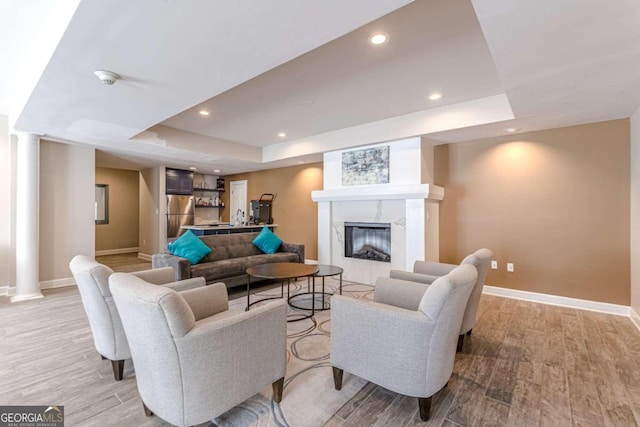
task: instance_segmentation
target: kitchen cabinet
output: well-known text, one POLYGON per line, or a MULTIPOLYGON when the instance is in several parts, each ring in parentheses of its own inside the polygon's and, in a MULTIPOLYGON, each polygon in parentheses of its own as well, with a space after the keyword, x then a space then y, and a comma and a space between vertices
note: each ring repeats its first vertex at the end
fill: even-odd
POLYGON ((193 190, 194 172, 187 170, 185 170, 166 168, 166 194, 191 195, 193 190))
MULTIPOLYGON (((265 225, 256 225, 236 226, 227 223, 211 226, 205 225, 184 226, 180 228, 191 230, 195 235, 199 236, 217 234, 230 234, 254 232, 260 232, 265 225)), ((271 224, 266 226, 273 232, 277 224, 271 224)))

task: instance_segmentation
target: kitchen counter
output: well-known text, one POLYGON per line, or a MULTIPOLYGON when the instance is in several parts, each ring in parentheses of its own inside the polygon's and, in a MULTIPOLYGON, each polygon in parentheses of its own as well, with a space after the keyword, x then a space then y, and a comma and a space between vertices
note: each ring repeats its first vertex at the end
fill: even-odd
MULTIPOLYGON (((189 229, 197 236, 218 234, 222 234, 243 233, 260 231, 266 224, 252 225, 245 225, 239 226, 231 225, 228 223, 222 223, 218 225, 189 225, 180 227, 183 229, 189 229)), ((267 224, 266 226, 273 231, 277 224, 267 224)))

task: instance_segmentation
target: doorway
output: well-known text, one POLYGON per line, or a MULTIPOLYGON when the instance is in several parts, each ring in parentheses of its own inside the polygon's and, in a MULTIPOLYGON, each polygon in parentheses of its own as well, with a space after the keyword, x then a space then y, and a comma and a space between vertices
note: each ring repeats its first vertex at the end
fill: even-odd
POLYGON ((243 219, 240 213, 240 212, 244 213, 244 220, 248 222, 247 197, 247 192, 248 180, 230 181, 230 224, 236 224, 243 219))

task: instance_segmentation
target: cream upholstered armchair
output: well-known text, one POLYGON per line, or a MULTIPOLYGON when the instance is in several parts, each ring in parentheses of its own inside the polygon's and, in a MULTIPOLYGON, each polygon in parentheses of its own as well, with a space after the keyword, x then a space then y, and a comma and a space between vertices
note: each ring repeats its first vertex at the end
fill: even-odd
MULTIPOLYGON (((111 268, 99 263, 89 256, 78 255, 73 258, 69 265, 79 290, 84 308, 88 318, 96 349, 103 359, 109 359, 111 362, 115 380, 119 382, 122 378, 125 360, 131 358, 129 347, 108 284, 108 279, 113 272, 111 268)), ((206 281, 202 278, 198 278, 175 282, 175 273, 171 267, 167 267, 132 273, 151 283, 166 286, 178 290, 184 290, 204 286, 206 281)))
POLYGON ((226 285, 219 283, 178 293, 172 290, 150 285, 140 278, 123 273, 115 273, 109 279, 110 287, 128 339, 135 369, 138 389, 148 416, 154 413, 164 420, 179 426, 194 425, 212 420, 271 384, 273 388, 273 401, 281 402, 286 362, 286 301, 275 301, 250 310, 229 310, 226 285))
POLYGON ((399 307, 387 298, 387 293, 379 294, 376 286, 373 303, 342 296, 332 296, 331 321, 331 362, 336 390, 341 390, 344 370, 395 392, 418 398, 421 420, 428 421, 432 396, 445 386, 451 376, 456 352, 456 340, 469 296, 477 279, 477 269, 470 265, 462 265, 444 276, 435 280, 424 293, 415 311, 399 307))
MULTIPOLYGON (((376 293, 384 294, 389 298, 401 297, 402 301, 394 299, 397 305, 410 309, 416 309, 417 305, 428 286, 437 278, 447 274, 458 266, 451 264, 415 261, 413 273, 397 270, 391 270, 389 278, 380 278, 376 285, 376 293), (398 293, 401 288, 402 292, 398 293)), ((466 308, 458 340, 457 351, 462 351, 465 334, 470 335, 475 324, 480 299, 493 254, 491 250, 483 248, 464 258, 460 265, 470 264, 475 266, 478 271, 477 281, 473 289, 466 308)))

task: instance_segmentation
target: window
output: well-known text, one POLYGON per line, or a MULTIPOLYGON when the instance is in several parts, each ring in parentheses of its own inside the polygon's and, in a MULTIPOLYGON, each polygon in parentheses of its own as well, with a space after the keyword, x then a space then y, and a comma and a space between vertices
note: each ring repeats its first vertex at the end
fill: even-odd
POLYGON ((109 224, 109 219, 108 214, 109 186, 105 184, 95 184, 95 224, 109 224))

